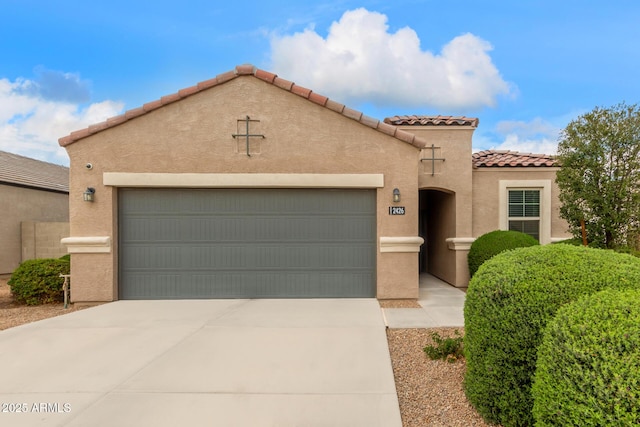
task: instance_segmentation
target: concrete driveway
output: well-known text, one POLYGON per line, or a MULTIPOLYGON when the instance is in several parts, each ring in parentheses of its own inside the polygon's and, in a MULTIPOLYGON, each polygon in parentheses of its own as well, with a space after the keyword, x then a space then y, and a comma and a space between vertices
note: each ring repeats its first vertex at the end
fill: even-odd
POLYGON ((381 311, 375 299, 312 299, 308 300, 233 300, 119 301, 0 332, 0 425, 13 426, 239 426, 368 426, 401 427, 401 420, 381 311))

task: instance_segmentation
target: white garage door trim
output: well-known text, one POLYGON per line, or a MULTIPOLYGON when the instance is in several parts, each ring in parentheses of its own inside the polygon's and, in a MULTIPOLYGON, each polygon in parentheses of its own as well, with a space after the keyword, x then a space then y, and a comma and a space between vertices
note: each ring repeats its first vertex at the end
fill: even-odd
POLYGON ((271 174, 259 173, 253 174, 239 173, 235 174, 183 173, 134 173, 104 172, 103 177, 103 184, 107 186, 124 187, 159 187, 172 188, 179 187, 202 188, 380 188, 384 187, 384 174, 271 174))

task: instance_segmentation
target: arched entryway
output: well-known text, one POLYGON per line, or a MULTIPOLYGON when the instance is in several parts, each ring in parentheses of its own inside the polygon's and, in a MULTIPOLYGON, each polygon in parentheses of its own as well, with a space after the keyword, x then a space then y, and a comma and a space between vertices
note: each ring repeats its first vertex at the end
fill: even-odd
POLYGON ((455 257, 448 248, 446 239, 456 235, 456 206, 455 193, 440 189, 421 189, 419 193, 419 234, 425 241, 421 248, 419 265, 420 273, 429 273, 450 283, 455 281, 456 268, 455 257))

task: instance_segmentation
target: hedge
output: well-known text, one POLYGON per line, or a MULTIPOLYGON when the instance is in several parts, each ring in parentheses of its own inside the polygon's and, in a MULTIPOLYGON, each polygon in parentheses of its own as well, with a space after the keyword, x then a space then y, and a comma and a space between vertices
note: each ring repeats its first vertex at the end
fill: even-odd
POLYGON ((544 328, 560 307, 583 296, 608 288, 623 288, 638 287, 640 283, 640 259, 610 251, 559 244, 515 249, 500 254, 483 264, 470 282, 464 307, 465 323, 464 347, 467 366, 464 382, 465 392, 470 402, 487 421, 507 426, 525 426, 533 424, 531 387, 538 349, 544 328))
POLYGON ((22 262, 12 274, 8 282, 15 301, 22 304, 33 305, 63 301, 63 292, 62 287, 64 280, 59 274, 69 274, 70 268, 70 261, 66 259, 33 259, 22 262))
POLYGON ((617 291, 607 290, 580 299, 561 308, 546 329, 538 353, 537 367, 532 390, 534 400, 533 413, 537 426, 614 426, 640 425, 640 290, 617 291))
POLYGON ((531 236, 521 232, 515 231, 496 230, 478 237, 472 244, 468 256, 468 265, 471 278, 481 265, 489 259, 502 252, 516 248, 533 246, 539 244, 537 240, 531 236))

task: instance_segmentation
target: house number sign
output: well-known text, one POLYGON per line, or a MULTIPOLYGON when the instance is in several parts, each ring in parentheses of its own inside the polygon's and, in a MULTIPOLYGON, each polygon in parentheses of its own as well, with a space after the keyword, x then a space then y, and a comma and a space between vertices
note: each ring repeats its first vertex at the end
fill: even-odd
POLYGON ((401 206, 390 206, 389 209, 389 215, 405 215, 405 207, 401 206))

